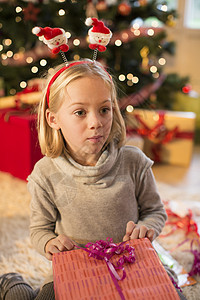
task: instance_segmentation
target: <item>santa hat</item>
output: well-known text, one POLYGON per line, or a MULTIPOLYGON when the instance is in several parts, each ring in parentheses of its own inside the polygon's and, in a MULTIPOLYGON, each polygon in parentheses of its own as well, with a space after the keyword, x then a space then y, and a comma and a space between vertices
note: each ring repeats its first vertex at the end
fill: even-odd
POLYGON ((87 26, 91 26, 92 24, 93 28, 92 27, 91 32, 95 33, 110 34, 111 34, 111 31, 106 27, 102 21, 100 21, 96 18, 87 18, 85 22, 85 23, 87 26))
POLYGON ((39 27, 34 27, 32 31, 33 33, 34 34, 38 36, 44 36, 45 39, 48 40, 52 39, 57 36, 60 35, 64 34, 64 30, 60 28, 53 28, 47 27, 43 28, 39 27))

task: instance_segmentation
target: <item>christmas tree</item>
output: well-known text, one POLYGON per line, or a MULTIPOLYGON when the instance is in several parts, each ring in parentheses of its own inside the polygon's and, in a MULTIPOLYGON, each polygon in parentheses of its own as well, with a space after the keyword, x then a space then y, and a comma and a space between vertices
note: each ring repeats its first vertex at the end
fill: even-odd
POLYGON ((177 91, 182 91, 189 78, 181 78, 176 74, 165 74, 164 67, 166 63, 165 54, 174 54, 175 44, 167 41, 166 26, 174 26, 177 15, 175 10, 168 8, 165 1, 149 0, 77 0, 59 1, 38 0, 34 1, 9 1, 0 3, 0 57, 1 61, 0 70, 0 83, 4 90, 6 95, 13 95, 27 87, 27 83, 30 79, 40 77, 45 69, 63 62, 60 55, 53 55, 49 50, 32 32, 32 28, 36 26, 45 27, 57 27, 64 28, 68 36, 70 49, 67 53, 68 60, 72 60, 86 57, 91 59, 93 54, 88 45, 87 34, 89 29, 85 24, 86 17, 96 17, 103 22, 114 33, 105 52, 98 53, 98 58, 111 72, 119 87, 120 106, 123 111, 128 104, 156 108, 171 108, 177 91))

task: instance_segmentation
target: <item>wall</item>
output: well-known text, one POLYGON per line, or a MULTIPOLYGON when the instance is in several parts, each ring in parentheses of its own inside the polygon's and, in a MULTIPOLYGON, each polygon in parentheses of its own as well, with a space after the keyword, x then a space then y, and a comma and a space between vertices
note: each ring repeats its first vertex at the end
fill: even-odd
POLYGON ((193 90, 194 90, 200 94, 200 29, 189 29, 184 26, 184 22, 185 4, 186 0, 179 0, 178 3, 178 8, 177 8, 179 16, 176 26, 174 27, 167 28, 168 40, 172 40, 176 42, 176 52, 175 56, 171 57, 167 57, 167 63, 165 67, 165 71, 169 73, 173 72, 177 73, 182 76, 189 76, 191 85, 193 90))

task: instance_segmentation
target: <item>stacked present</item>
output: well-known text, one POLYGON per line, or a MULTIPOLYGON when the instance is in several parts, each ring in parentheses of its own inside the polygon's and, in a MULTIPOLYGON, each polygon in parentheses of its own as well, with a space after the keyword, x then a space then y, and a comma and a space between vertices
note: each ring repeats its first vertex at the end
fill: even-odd
POLYGON ((47 80, 43 79, 36 78, 28 81, 28 84, 26 88, 25 88, 20 92, 19 92, 15 95, 14 96, 0 97, 0 109, 16 107, 17 106, 28 106, 38 104, 42 95, 42 92, 44 88, 46 81, 47 80))
POLYGON ((196 115, 192 112, 158 111, 160 110, 148 110, 136 109, 131 112, 127 112, 126 117, 127 133, 130 137, 131 134, 137 134, 144 138, 144 152, 152 159, 156 162, 161 162, 184 166, 188 166, 192 156, 196 115))
POLYGON ((21 179, 26 180, 27 177, 31 172, 35 164, 42 156, 39 145, 36 127, 37 115, 31 112, 31 108, 22 109, 20 108, 8 108, 0 110, 0 138, 3 143, 1 143, 0 152, 0 171, 7 172, 11 173, 12 175, 21 179))
POLYGON ((185 94, 181 93, 177 93, 175 102, 173 105, 173 110, 178 111, 187 111, 194 112, 196 115, 196 128, 195 141, 198 143, 200 143, 200 95, 197 95, 199 94, 192 92, 194 93, 185 94), (193 95, 195 96, 192 96, 193 95))
POLYGON ((28 82, 28 86, 21 92, 17 93, 15 96, 3 97, 0 98, 0 138, 2 142, 0 149, 0 171, 12 173, 10 174, 21 179, 26 180, 27 177, 31 172, 35 164, 42 156, 39 145, 36 126, 37 118, 35 110, 35 105, 39 102, 44 84, 44 79, 33 79, 28 82))

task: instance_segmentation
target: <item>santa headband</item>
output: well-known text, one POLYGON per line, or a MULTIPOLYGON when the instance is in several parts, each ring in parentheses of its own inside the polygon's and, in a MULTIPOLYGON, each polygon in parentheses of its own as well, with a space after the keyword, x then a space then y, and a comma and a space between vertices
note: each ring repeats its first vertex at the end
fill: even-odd
MULTIPOLYGON (((86 63, 91 63, 87 61, 79 61, 69 64, 65 54, 69 49, 67 36, 65 30, 61 28, 53 28, 47 27, 43 28, 39 27, 34 27, 32 32, 39 37, 43 37, 43 41, 49 48, 53 54, 61 53, 63 59, 66 64, 66 66, 62 68, 53 76, 48 85, 47 89, 46 98, 49 107, 49 102, 50 88, 53 83, 60 74, 65 70, 73 66, 86 63)), ((106 49, 106 47, 110 40, 112 33, 109 28, 105 26, 103 22, 98 20, 97 18, 87 18, 85 24, 88 26, 94 26, 88 31, 89 39, 89 48, 94 50, 93 61, 95 61, 97 56, 97 51, 104 52, 106 49)), ((102 67, 106 72, 106 70, 102 67)))

